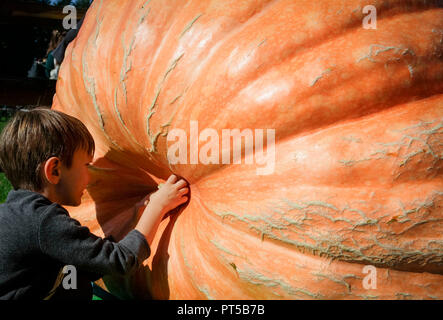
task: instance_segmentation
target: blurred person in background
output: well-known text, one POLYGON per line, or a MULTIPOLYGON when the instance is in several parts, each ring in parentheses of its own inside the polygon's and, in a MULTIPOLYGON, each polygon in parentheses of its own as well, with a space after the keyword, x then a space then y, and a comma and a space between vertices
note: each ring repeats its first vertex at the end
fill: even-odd
POLYGON ((53 59, 54 57, 54 62, 55 66, 53 71, 51 71, 50 78, 51 79, 57 79, 58 73, 59 68, 64 59, 66 49, 70 42, 72 42, 76 37, 80 29, 84 19, 83 17, 78 23, 76 29, 70 29, 59 43, 52 53, 53 59))
POLYGON ((46 78, 50 79, 55 80, 57 79, 58 69, 59 66, 56 66, 55 61, 53 54, 54 51, 62 41, 65 35, 65 33, 63 33, 57 30, 53 30, 49 45, 46 53, 45 70, 45 74, 46 78), (55 79, 54 77, 55 74, 55 79))

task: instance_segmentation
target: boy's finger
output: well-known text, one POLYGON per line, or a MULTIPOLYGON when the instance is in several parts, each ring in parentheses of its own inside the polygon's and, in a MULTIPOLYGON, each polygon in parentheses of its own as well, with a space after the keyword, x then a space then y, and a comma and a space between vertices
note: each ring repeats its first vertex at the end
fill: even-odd
POLYGON ((179 192, 184 194, 188 193, 189 189, 187 188, 183 188, 179 190, 179 192))
POLYGON ((174 184, 176 182, 177 178, 177 176, 173 174, 171 175, 170 175, 167 181, 169 183, 174 184))
POLYGON ((187 185, 187 182, 184 180, 182 179, 180 180, 176 183, 175 184, 176 187, 179 188, 183 187, 187 185))

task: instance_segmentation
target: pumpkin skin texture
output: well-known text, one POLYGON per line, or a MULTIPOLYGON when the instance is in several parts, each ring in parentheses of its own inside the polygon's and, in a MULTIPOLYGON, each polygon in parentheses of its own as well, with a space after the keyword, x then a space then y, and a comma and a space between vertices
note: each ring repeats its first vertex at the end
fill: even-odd
POLYGON ((85 123, 93 135, 97 146, 89 185, 81 206, 68 209, 71 215, 99 236, 112 235, 118 241, 136 225, 140 212, 135 211, 135 203, 173 173, 185 178, 190 184, 191 200, 180 212, 163 220, 153 242, 151 256, 135 274, 126 277, 106 276, 103 282, 111 292, 124 298, 195 299, 443 299, 443 9, 432 1, 359 1, 303 1, 228 0, 224 1, 144 1, 94 0, 77 37, 69 46, 59 74, 53 108, 75 116, 85 123), (167 133, 174 128, 184 129, 190 137, 190 121, 198 121, 199 129, 213 128, 221 135, 221 129, 275 129, 275 168, 271 175, 256 175, 257 164, 246 164, 247 154, 241 164, 169 164, 167 156, 167 133), (364 29, 362 8, 370 3, 377 8, 377 29, 364 29), (365 288, 365 265, 376 266, 376 286, 365 288))

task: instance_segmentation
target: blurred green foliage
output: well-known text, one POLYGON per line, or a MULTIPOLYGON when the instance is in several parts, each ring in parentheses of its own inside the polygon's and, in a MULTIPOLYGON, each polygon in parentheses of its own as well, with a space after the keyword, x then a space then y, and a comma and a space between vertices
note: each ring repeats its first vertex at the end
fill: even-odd
MULTIPOLYGON (((3 173, 0 173, 0 203, 3 203, 6 199, 7 195, 12 188, 12 186, 3 173)), ((0 121, 0 132, 1 132, 7 121, 0 121)))

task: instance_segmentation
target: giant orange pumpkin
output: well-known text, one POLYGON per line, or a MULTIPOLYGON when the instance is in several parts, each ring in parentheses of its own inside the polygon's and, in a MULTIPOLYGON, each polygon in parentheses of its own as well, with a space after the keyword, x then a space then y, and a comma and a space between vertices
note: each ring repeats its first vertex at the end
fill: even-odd
POLYGON ((128 277, 105 277, 104 282, 110 291, 122 297, 172 299, 443 299, 443 10, 436 1, 414 0, 367 1, 293 0, 270 1, 264 0, 151 0, 94 0, 76 39, 69 45, 58 79, 54 108, 78 117, 88 126, 97 144, 91 183, 80 207, 69 209, 72 215, 99 235, 112 235, 118 240, 136 225, 138 214, 133 205, 172 173, 186 178, 191 186, 191 201, 182 211, 163 220, 143 269, 128 277), (257 162, 245 163, 252 153, 245 154, 241 164, 171 164, 167 156, 167 134, 173 129, 181 129, 190 134, 191 121, 197 121, 199 129, 211 128, 220 133, 225 129, 275 129, 275 165, 273 174, 257 175, 257 162), (377 8, 377 29, 363 28, 366 4, 377 8))

